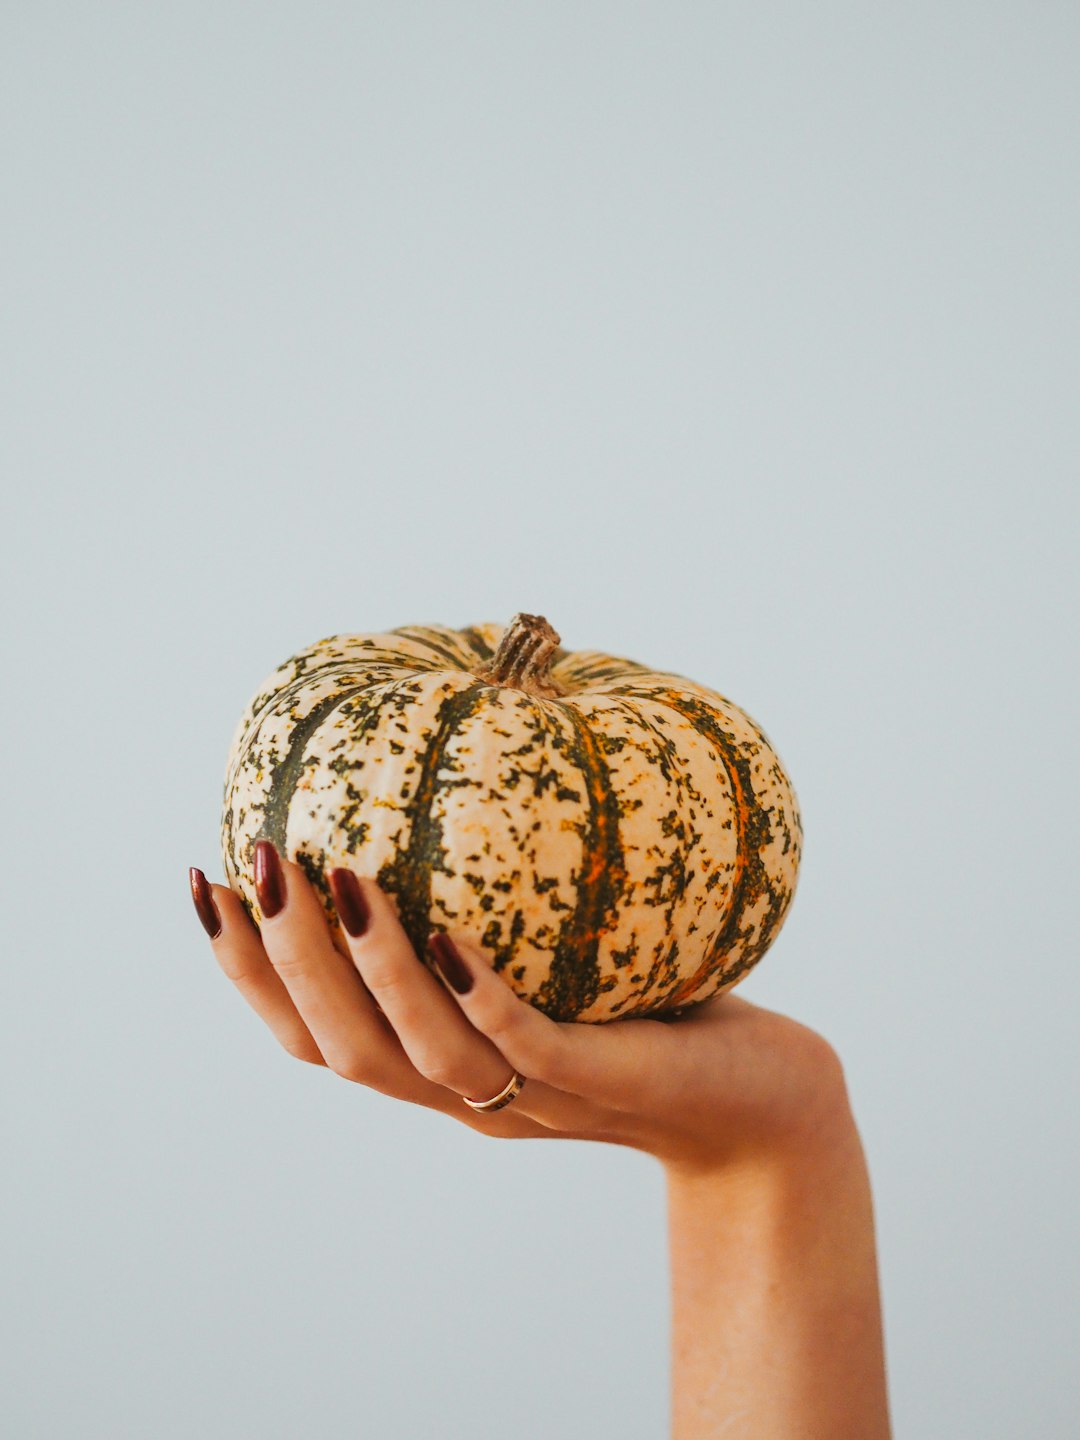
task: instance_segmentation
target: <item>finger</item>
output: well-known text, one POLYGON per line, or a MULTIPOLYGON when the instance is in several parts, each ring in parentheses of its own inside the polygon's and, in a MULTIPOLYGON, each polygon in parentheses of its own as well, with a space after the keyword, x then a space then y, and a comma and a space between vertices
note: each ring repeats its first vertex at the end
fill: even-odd
POLYGON ((469 943, 443 937, 437 945, 447 965, 446 988, 474 1027, 489 1038, 513 1068, 593 1107, 632 1116, 641 1108, 643 1092, 665 1077, 676 1063, 677 1027, 653 1020, 630 1017, 602 1024, 557 1022, 515 993, 505 978, 493 970, 483 953, 469 943), (454 965, 454 951, 461 967, 454 965))
MULTIPOLYGON (((421 963, 390 899, 376 883, 345 870, 333 870, 329 879, 352 956, 371 994, 378 999, 419 1073, 468 1099, 489 1099, 501 1092, 516 1070, 528 1081, 510 1104, 550 1129, 598 1138, 611 1138, 612 1112, 599 1101, 605 1077, 595 1075, 603 1050, 624 1054, 626 1043, 606 1046, 595 1034, 580 1035, 586 1027, 559 1025, 514 995, 477 949, 470 949, 475 969, 484 985, 470 1004, 450 990, 435 958, 455 946, 442 931, 432 936, 431 951, 421 963), (561 1078, 575 1080, 581 1089, 571 1094, 561 1078), (515 1054, 503 1048, 508 1037, 515 1054)), ((625 1074, 641 1082, 633 1060, 620 1065, 625 1074)), ((635 1099, 624 1088, 619 1093, 629 1111, 635 1099)), ((615 1116, 619 1131, 626 1132, 625 1116, 615 1116)), ((485 1121, 499 1112, 477 1112, 485 1121)))
MULTIPOLYGON (((259 841, 256 848, 255 885, 263 915, 262 940, 269 957, 330 1068, 341 1077, 397 1098, 449 1113, 472 1112, 438 1083, 430 1081, 414 1067, 387 1016, 380 1011, 351 959, 334 945, 322 903, 300 865, 282 859, 269 841, 259 841)), ((500 1133, 519 1135, 531 1124, 527 1116, 517 1115, 500 1128, 500 1133)))
POLYGON ((390 898, 375 882, 338 867, 328 877, 353 963, 371 996, 378 1002, 415 1069, 429 1081, 455 1093, 458 1097, 487 1098, 501 1091, 512 1074, 496 1046, 471 1025, 426 964, 420 960, 402 925, 390 898))
POLYGON ((580 1138, 605 1138, 608 1118, 595 1105, 565 1094, 523 1068, 510 1064, 498 1045, 478 1030, 433 972, 434 956, 419 958, 402 925, 390 896, 372 880, 345 869, 334 869, 328 878, 353 960, 372 996, 378 1000, 417 1071, 458 1098, 460 1119, 470 1113, 487 1128, 496 1116, 511 1108, 555 1132, 580 1138), (464 1101, 495 1098, 512 1078, 516 1067, 527 1082, 506 1108, 490 1112, 474 1111, 464 1101))
POLYGON ((324 908, 299 864, 281 858, 270 841, 260 840, 256 844, 255 885, 262 916, 260 928, 263 946, 275 970, 329 1066, 338 1075, 403 1098, 417 1099, 421 1086, 391 1027, 381 1016, 350 959, 333 944, 324 908))
POLYGON ((288 1053, 310 1064, 325 1065, 325 1059, 266 953, 257 930, 248 917, 238 897, 226 887, 210 884, 201 870, 193 868, 190 873, 193 898, 198 912, 209 935, 217 963, 254 1011, 261 1017, 288 1053))
MULTIPOLYGON (((295 1057, 322 1066, 328 1065, 263 945, 258 929, 253 925, 239 897, 226 886, 211 885, 201 871, 192 868, 190 875, 193 899, 220 966, 288 1052, 295 1057)), ((463 1118, 473 1129, 501 1138, 553 1138, 551 1131, 523 1113, 513 1114, 509 1108, 481 1124, 472 1122, 472 1112, 459 1116, 451 1098, 443 1088, 426 1083, 413 1071, 410 1076, 407 1058, 401 1057, 401 1083, 394 1089, 382 1086, 382 1092, 463 1118), (416 1093, 405 1093, 410 1083, 416 1093)), ((397 1043, 386 1021, 379 1019, 387 1036, 397 1043)), ((344 960, 351 971, 351 960, 344 960)))

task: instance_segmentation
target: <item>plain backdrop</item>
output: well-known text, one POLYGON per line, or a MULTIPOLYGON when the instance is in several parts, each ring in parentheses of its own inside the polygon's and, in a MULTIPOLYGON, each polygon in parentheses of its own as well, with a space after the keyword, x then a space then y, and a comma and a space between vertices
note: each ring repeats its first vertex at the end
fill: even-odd
POLYGON ((4 567, 3 1430, 15 1440, 333 1436, 654 1440, 668 1433, 669 1313, 663 1176, 651 1157, 597 1143, 502 1143, 289 1058, 217 968, 187 894, 190 863, 220 879, 217 833, 225 751, 244 703, 268 671, 306 643, 335 632, 546 614, 570 648, 601 648, 688 674, 722 690, 762 724, 794 779, 807 835, 799 891, 778 942, 739 993, 821 1029, 843 1056, 875 1187, 891 1397, 898 1438, 1065 1440, 1077 1434, 1078 972, 1076 933, 1080 11, 1068 4, 269 4, 9 4, 0 7, 0 368, 4 567))

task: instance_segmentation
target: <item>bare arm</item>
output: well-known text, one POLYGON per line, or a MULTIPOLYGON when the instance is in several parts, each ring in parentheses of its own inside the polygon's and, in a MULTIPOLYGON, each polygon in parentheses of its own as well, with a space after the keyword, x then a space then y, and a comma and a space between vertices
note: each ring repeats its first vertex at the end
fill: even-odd
POLYGON ((672 1295, 672 1438, 681 1440, 890 1440, 872 1200, 863 1148, 842 1086, 811 1136, 773 1157, 719 1169, 666 1167, 672 1295))

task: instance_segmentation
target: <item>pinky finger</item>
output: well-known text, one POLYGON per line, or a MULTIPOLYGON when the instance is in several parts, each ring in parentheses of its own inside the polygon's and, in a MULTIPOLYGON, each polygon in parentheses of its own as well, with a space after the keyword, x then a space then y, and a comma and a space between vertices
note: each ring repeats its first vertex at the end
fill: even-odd
POLYGON ((192 894, 196 909, 210 939, 218 965, 251 1007, 264 1021, 287 1052, 294 1057, 316 1065, 325 1065, 325 1060, 291 998, 285 985, 266 953, 258 930, 248 917, 238 896, 225 886, 211 885, 200 870, 192 868, 190 875, 192 894))

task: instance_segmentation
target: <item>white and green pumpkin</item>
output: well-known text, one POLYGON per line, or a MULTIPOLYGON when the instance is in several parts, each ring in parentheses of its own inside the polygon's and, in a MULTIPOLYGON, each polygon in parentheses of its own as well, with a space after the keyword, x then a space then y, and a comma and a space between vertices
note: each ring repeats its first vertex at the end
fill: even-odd
POLYGON ((765 733, 743 710, 715 691, 686 678, 595 651, 566 651, 545 618, 519 613, 508 626, 404 626, 379 635, 332 635, 281 664, 250 701, 232 742, 225 781, 222 844, 226 876, 256 923, 261 920, 253 879, 254 842, 264 837, 303 868, 325 904, 336 942, 345 947, 326 879, 327 869, 343 865, 372 878, 389 895, 419 958, 433 929, 478 945, 516 993, 556 1020, 598 1023, 629 1015, 662 1014, 730 988, 752 968, 775 939, 795 892, 802 841, 801 818, 791 782, 765 733))

